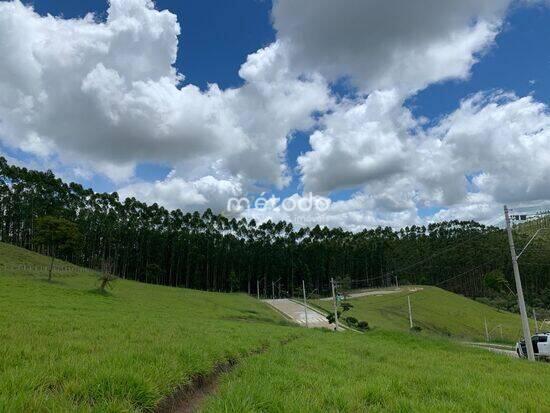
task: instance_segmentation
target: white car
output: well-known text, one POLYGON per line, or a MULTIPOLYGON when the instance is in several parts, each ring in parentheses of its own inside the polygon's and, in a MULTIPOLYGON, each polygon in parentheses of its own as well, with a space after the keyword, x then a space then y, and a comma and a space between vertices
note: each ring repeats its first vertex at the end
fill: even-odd
MULTIPOLYGON (((538 333, 532 336, 531 339, 533 346, 534 353, 536 358, 545 359, 550 359, 550 332, 546 332, 542 333, 538 333)), ((520 340, 516 345, 516 351, 519 357, 523 358, 527 358, 527 352, 525 342, 525 340, 520 340)))

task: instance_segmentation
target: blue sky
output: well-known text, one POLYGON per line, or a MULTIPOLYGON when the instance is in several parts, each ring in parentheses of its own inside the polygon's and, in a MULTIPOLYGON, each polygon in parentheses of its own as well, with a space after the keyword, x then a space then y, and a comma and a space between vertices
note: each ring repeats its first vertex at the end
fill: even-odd
MULTIPOLYGON (((192 83, 205 89, 208 83, 217 83, 223 88, 240 86, 243 82, 237 72, 249 54, 271 43, 275 38, 275 31, 271 23, 271 0, 243 0, 232 2, 221 0, 183 1, 156 0, 156 7, 161 10, 166 9, 177 15, 182 27, 178 57, 176 67, 185 77, 185 83, 192 83)), ((550 9, 542 7, 514 8, 507 19, 505 30, 499 34, 495 46, 488 51, 472 69, 472 76, 468 81, 452 80, 433 85, 411 97, 407 103, 417 116, 425 116, 433 120, 456 109, 461 99, 481 90, 501 89, 515 92, 521 95, 532 94, 540 101, 548 102, 550 98, 550 82, 547 75, 550 70, 550 50, 546 42, 550 35, 550 9)), ((25 3, 32 4, 37 12, 70 18, 82 17, 90 11, 101 17, 106 15, 107 3, 100 0, 75 2, 66 0, 40 0, 25 3)), ((290 165, 296 168, 296 159, 299 154, 309 150, 308 133, 297 132, 289 144, 287 157, 290 165)), ((137 171, 138 176, 144 179, 162 179, 169 171, 170 167, 151 164, 141 164, 137 171)), ((115 190, 115 185, 100 177, 95 177, 91 184, 103 190, 115 190)), ((293 178, 293 185, 281 191, 274 191, 278 197, 294 193, 300 180, 293 178)), ((346 199, 353 190, 341 190, 331 194, 332 199, 346 199)))
MULTIPOLYGON (((265 0, 240 0, 235 2, 220 0, 180 0, 176 1, 164 0, 156 0, 156 9, 162 10, 167 9, 176 14, 181 25, 180 49, 176 66, 186 77, 185 83, 192 83, 204 89, 208 83, 217 83, 223 88, 240 86, 243 81, 238 75, 238 70, 249 54, 270 44, 275 38, 275 32, 270 21, 271 1, 265 0)), ((68 18, 79 18, 91 12, 101 18, 105 18, 108 5, 106 1, 100 0, 71 1, 67 0, 39 0, 24 2, 32 5, 39 14, 51 14, 68 18)))
POLYGON ((550 67, 550 53, 547 42, 550 37, 550 9, 542 7, 515 8, 508 17, 504 29, 497 38, 496 45, 487 52, 473 68, 471 78, 467 81, 451 81, 431 86, 411 99, 410 104, 416 114, 428 117, 432 119, 456 109, 461 99, 480 90, 501 89, 515 92, 520 95, 533 94, 538 100, 547 102, 550 95, 550 83, 548 79, 548 74, 550 67))
MULTIPOLYGON (((478 114, 492 108, 513 117, 515 98, 494 97, 501 91, 515 93, 519 104, 530 106, 530 113, 549 103, 550 87, 547 74, 550 68, 550 54, 547 43, 550 33, 550 10, 544 3, 503 0, 487 15, 477 9, 476 2, 452 2, 452 7, 426 11, 425 15, 412 13, 420 22, 399 34, 376 26, 378 10, 355 0, 345 0, 340 11, 325 1, 313 14, 304 5, 294 8, 291 2, 281 0, 276 13, 272 13, 273 4, 266 0, 244 0, 232 2, 219 0, 179 1, 157 0, 154 8, 175 14, 181 27, 175 70, 186 77, 179 87, 196 86, 207 96, 210 84, 215 83, 223 90, 234 89, 240 93, 248 83, 237 73, 247 58, 263 48, 272 49, 276 41, 288 48, 289 73, 300 69, 303 74, 293 88, 306 84, 313 73, 318 73, 326 84, 333 103, 319 103, 318 115, 313 115, 306 128, 290 129, 285 152, 279 152, 290 173, 287 184, 280 187, 259 177, 244 193, 257 194, 262 191, 284 198, 311 188, 316 193, 345 203, 357 195, 364 196, 369 209, 382 208, 370 218, 382 217, 391 223, 390 215, 404 222, 434 218, 439 213, 467 214, 472 202, 481 202, 490 211, 508 196, 495 179, 513 172, 487 159, 478 161, 480 166, 468 164, 468 158, 462 160, 456 176, 448 177, 443 160, 437 173, 425 172, 410 183, 396 162, 408 164, 411 154, 385 154, 386 145, 354 140, 354 130, 323 132, 333 119, 353 106, 359 109, 364 102, 374 107, 376 92, 396 88, 395 109, 387 120, 385 114, 371 115, 362 121, 363 126, 374 123, 380 126, 369 139, 379 135, 403 134, 408 126, 394 125, 395 131, 388 131, 387 124, 404 115, 423 127, 430 140, 436 136, 443 144, 459 139, 472 140, 463 136, 464 126, 475 124, 478 114), (476 64, 468 63, 456 73, 450 67, 442 70, 450 73, 423 75, 441 62, 436 60, 413 73, 402 91, 399 77, 375 76, 376 71, 391 73, 393 63, 389 60, 384 68, 384 47, 359 44, 353 53, 360 56, 347 62, 340 51, 357 40, 357 35, 389 42, 387 48, 395 47, 396 53, 404 53, 402 46, 411 36, 420 38, 417 53, 447 41, 450 48, 460 46, 449 33, 458 33, 471 43, 476 35, 480 45, 470 46, 463 59, 454 61, 450 54, 448 66, 458 65, 475 55, 476 64), (321 41, 335 43, 334 51, 327 47, 326 55, 333 53, 335 64, 323 60, 325 52, 315 55, 315 35, 321 41), (372 21, 360 29, 344 23, 364 12, 373 13, 372 21), (358 143, 357 159, 345 151, 339 154, 337 147, 342 140, 358 143), (486 93, 483 102, 472 101, 473 108, 468 112, 460 109, 461 103, 478 93, 486 93), (335 23, 324 31, 335 33, 323 40, 324 33, 316 25, 326 17, 335 23), (485 20, 490 30, 486 41, 473 30, 485 20), (321 134, 318 147, 312 148, 309 136, 316 131, 321 134), (433 24, 435 29, 423 33, 418 27, 433 24), (449 21, 448 34, 436 22, 449 21), (291 55, 302 46, 307 56, 291 55), (381 194, 390 186, 395 186, 393 193, 381 194), (444 122, 450 114, 457 117, 455 121, 444 122), (335 168, 333 175, 325 173, 328 168, 335 168), (416 218, 405 211, 413 208, 416 218), (451 26, 462 19, 463 26, 451 26), (307 21, 316 13, 316 20, 307 21)), ((247 176, 248 185, 255 180, 254 173, 239 171, 238 163, 261 155, 245 155, 238 161, 224 159, 224 172, 218 176, 214 164, 208 168, 193 163, 198 157, 188 156, 184 145, 180 149, 183 161, 169 155, 156 156, 136 155, 137 163, 129 184, 167 180, 171 170, 184 187, 197 186, 197 179, 212 175, 225 186, 247 176)), ((6 155, 32 166, 45 167, 52 165, 63 176, 77 180, 99 191, 114 191, 126 185, 92 169, 88 172, 76 175, 60 149, 49 154, 46 162, 39 154, 13 144, 18 136, 9 136, 0 143, 0 150, 6 155)), ((100 22, 108 18, 108 4, 104 1, 35 0, 23 2, 42 16, 51 14, 62 19, 80 19, 92 11, 100 22)), ((546 200, 544 183, 518 198, 526 202, 546 200)), ((133 161, 114 154, 108 169, 133 161)), ((128 193, 141 193, 150 202, 153 192, 144 187, 134 187, 128 193)), ((462 156, 472 148, 463 147, 453 155, 441 154, 440 159, 462 156)), ((519 133, 509 139, 517 139, 537 131, 524 131, 518 126, 519 133)), ((476 131, 480 144, 482 151, 485 132, 476 131)), ((546 125, 545 109, 539 113, 541 125, 546 125)), ((403 145, 409 145, 415 138, 400 137, 403 145)), ((493 120, 505 115, 499 112, 486 114, 493 120)), ((242 117, 246 123, 258 115, 251 113, 242 117)), ((387 15, 399 18, 399 10, 390 10, 387 15)), ((334 120, 333 129, 339 129, 342 124, 334 120)), ((411 159, 410 163, 424 164, 423 160, 411 159)), ((97 165, 97 158, 90 159, 91 165, 97 165)), ((498 135, 496 131, 487 131, 487 135, 498 135)), ((118 68, 118 76, 127 76, 118 68)))

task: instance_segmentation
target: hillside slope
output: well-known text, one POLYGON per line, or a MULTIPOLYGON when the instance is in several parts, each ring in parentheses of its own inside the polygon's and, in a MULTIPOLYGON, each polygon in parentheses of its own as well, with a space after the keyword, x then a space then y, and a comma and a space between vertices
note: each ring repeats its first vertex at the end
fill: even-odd
POLYGON ((0 411, 72 411, 87 410, 90 406, 99 411, 129 411, 151 409, 164 397, 198 373, 210 371, 216 363, 231 358, 239 358, 262 346, 276 346, 281 341, 304 330, 284 326, 285 322, 270 308, 242 294, 220 294, 142 284, 118 279, 111 293, 106 295, 97 293, 98 282, 93 272, 54 271, 54 282, 45 281, 48 258, 16 247, 0 243, 0 399, 0 411))
MULTIPOLYGON (((410 296, 414 325, 421 327, 424 333, 441 335, 466 340, 485 341, 485 319, 486 319, 491 341, 514 343, 521 335, 521 324, 519 315, 503 311, 436 287, 426 286, 402 287, 400 292, 385 295, 354 298, 347 301, 355 307, 344 315, 353 316, 360 320, 365 320, 374 328, 389 330, 409 331, 409 321, 407 295, 410 296)), ((316 300, 314 303, 328 311, 332 311, 332 302, 316 300)))

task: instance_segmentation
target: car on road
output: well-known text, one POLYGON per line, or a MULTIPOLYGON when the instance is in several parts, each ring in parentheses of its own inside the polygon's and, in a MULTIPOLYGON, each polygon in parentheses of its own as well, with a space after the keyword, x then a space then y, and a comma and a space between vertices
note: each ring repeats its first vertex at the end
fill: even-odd
MULTIPOLYGON (((534 353, 536 358, 550 360, 550 332, 544 332, 542 333, 538 333, 532 336, 531 340, 533 347, 534 353)), ((524 338, 516 344, 516 352, 520 358, 527 358, 527 353, 526 344, 524 338)))

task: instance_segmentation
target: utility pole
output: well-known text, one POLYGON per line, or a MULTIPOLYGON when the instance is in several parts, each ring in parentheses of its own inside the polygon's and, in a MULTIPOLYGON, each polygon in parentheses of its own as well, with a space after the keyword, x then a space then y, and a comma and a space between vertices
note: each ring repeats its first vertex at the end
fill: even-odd
POLYGON ((491 341, 489 339, 489 333, 488 329, 487 320, 485 316, 484 318, 484 322, 485 332, 486 342, 487 342, 491 341))
POLYGON ((272 299, 275 299, 275 284, 273 280, 272 283, 272 299))
POLYGON ((505 204, 504 209, 505 219, 507 230, 512 262, 514 275, 521 318, 524 338, 527 351, 527 356, 530 361, 535 361, 534 352, 532 343, 529 323, 525 304, 519 269, 512 232, 508 208, 505 204))
POLYGON ((410 327, 412 330, 413 326, 413 322, 411 306, 410 297, 408 294, 407 298, 408 302, 408 309, 409 315, 410 327))
POLYGON ((335 326, 336 326, 335 331, 338 331, 338 321, 337 306, 337 302, 335 290, 335 283, 333 278, 331 278, 332 290, 333 300, 334 308, 335 326))
POLYGON ((306 328, 308 328, 308 319, 307 306, 307 302, 305 284, 305 280, 303 280, 302 283, 303 290, 304 308, 305 318, 306 328))
POLYGON ((259 280, 257 280, 257 299, 260 300, 259 284, 259 280))
POLYGON ((539 329, 537 320, 536 313, 535 309, 533 309, 533 315, 535 326, 535 334, 538 334, 539 333, 539 329))
POLYGON ((397 290, 399 287, 398 278, 399 277, 395 276, 396 286, 397 290))

